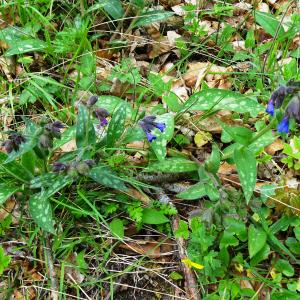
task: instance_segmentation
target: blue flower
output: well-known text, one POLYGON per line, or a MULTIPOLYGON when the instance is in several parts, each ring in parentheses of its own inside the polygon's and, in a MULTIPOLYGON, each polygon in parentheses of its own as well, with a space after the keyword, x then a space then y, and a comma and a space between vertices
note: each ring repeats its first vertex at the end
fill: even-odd
POLYGON ((266 112, 272 116, 274 116, 275 109, 273 100, 271 98, 267 106, 266 111, 266 112))
POLYGON ((146 135, 149 142, 153 142, 152 141, 156 140, 157 137, 155 136, 150 132, 146 132, 146 135))
POLYGON ((289 117, 287 116, 285 116, 279 124, 278 123, 277 129, 279 133, 288 133, 289 131, 289 117))
POLYGON ((139 124, 145 133, 149 142, 151 142, 155 140, 156 138, 156 136, 151 133, 154 128, 156 128, 160 130, 163 133, 166 127, 165 123, 161 123, 155 122, 156 117, 154 116, 145 116, 141 121, 140 119, 139 124))

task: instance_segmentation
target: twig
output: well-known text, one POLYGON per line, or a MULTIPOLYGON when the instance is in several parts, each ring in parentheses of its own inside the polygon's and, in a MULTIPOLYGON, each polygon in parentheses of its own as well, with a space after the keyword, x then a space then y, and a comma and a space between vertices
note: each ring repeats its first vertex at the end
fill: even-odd
POLYGON ((58 300, 58 284, 52 256, 51 247, 50 237, 48 233, 45 233, 44 236, 46 245, 45 249, 44 249, 48 267, 48 275, 50 279, 51 289, 51 300, 58 300))
MULTIPOLYGON (((196 280, 195 275, 192 269, 191 269, 187 266, 185 264, 181 263, 185 278, 185 289, 189 299, 192 300, 201 300, 201 297, 197 288, 197 284, 196 280)), ((178 250, 181 261, 182 260, 186 258, 185 247, 185 242, 183 238, 179 237, 180 238, 175 238, 178 246, 178 250)), ((180 219, 178 215, 173 218, 172 223, 172 229, 174 233, 179 227, 179 223, 180 219)))

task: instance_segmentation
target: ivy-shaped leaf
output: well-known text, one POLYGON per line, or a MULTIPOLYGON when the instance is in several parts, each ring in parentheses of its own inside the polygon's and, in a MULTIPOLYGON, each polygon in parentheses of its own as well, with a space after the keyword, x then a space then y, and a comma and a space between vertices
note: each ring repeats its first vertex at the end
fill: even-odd
POLYGON ((258 103, 256 98, 251 96, 241 94, 236 92, 220 89, 208 89, 201 91, 194 94, 185 102, 183 110, 189 110, 221 110, 225 109, 241 113, 249 112, 254 118, 259 112, 264 111, 264 107, 258 103))
POLYGON ((234 161, 236 165, 239 177, 243 190, 245 198, 247 203, 249 203, 250 199, 251 199, 256 182, 257 177, 256 160, 254 154, 247 149, 245 148, 237 148, 234 152, 234 161))
POLYGON ((123 180, 114 173, 111 169, 106 166, 102 165, 103 166, 98 166, 91 169, 87 176, 94 180, 94 181, 99 183, 105 186, 117 189, 118 190, 126 190, 127 188, 125 185, 123 180))
POLYGON ((90 114, 87 108, 82 104, 80 104, 78 108, 77 126, 76 129, 76 142, 77 148, 81 148, 95 143, 96 139, 95 130, 94 131, 94 126, 90 117, 90 114))
POLYGON ((167 143, 172 139, 174 131, 174 119, 173 115, 168 113, 157 117, 155 121, 159 123, 165 123, 166 127, 164 131, 165 132, 160 132, 160 130, 158 129, 153 129, 154 135, 158 138, 152 142, 151 146, 156 155, 158 159, 158 160, 163 161, 166 156, 167 151, 166 148, 167 143))
POLYGON ((189 172, 198 170, 198 166, 199 167, 197 163, 183 158, 168 158, 162 161, 156 162, 148 166, 144 171, 147 172, 159 172, 172 173, 189 172))
POLYGON ((125 128, 126 111, 125 106, 121 104, 116 110, 113 115, 111 120, 109 123, 109 125, 107 133, 107 147, 113 147, 115 144, 119 139, 123 133, 125 128))
POLYGON ((43 190, 43 192, 36 194, 30 198, 29 203, 29 210, 30 214, 33 219, 42 229, 46 231, 54 234, 55 230, 53 224, 54 222, 52 214, 52 209, 47 195, 43 190))

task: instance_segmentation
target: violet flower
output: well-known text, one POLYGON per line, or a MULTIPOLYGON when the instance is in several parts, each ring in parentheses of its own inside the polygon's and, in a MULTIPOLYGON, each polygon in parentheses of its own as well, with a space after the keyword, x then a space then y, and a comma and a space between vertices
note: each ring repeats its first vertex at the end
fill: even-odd
POLYGON ((26 140, 20 133, 16 132, 13 132, 9 134, 8 139, 3 142, 2 145, 5 149, 7 153, 11 153, 14 149, 14 151, 18 151, 20 147, 21 144, 26 142, 26 140))
POLYGON ((109 112, 105 109, 101 108, 96 108, 94 112, 100 123, 101 128, 102 127, 107 125, 108 123, 107 119, 105 118, 109 116, 109 112))
POLYGON ((157 138, 152 132, 153 129, 156 128, 160 130, 162 132, 164 131, 166 127, 165 123, 161 123, 155 122, 156 116, 145 116, 141 121, 140 119, 139 124, 145 133, 149 142, 151 142, 155 140, 157 138))

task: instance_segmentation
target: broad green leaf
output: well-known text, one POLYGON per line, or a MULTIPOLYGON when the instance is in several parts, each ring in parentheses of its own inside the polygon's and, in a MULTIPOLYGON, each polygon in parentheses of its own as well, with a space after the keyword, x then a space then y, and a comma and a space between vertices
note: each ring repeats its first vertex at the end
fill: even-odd
POLYGON ((143 13, 139 16, 136 17, 136 20, 131 27, 132 28, 140 27, 145 25, 163 21, 175 14, 172 12, 161 10, 156 10, 154 11, 148 11, 144 13, 143 13))
POLYGON ((40 40, 36 39, 28 39, 24 40, 19 40, 11 44, 10 43, 10 48, 6 51, 4 55, 7 56, 9 56, 21 54, 36 51, 41 51, 46 49, 47 48, 47 44, 44 42, 40 40))
POLYGON ((215 144, 213 144, 212 147, 212 152, 209 158, 205 162, 205 169, 209 172, 215 174, 218 172, 220 165, 220 151, 217 145, 215 144))
POLYGON ((122 220, 115 218, 109 225, 109 227, 111 231, 113 234, 114 235, 119 238, 122 239, 124 238, 124 226, 122 220))
POLYGON ((275 267, 275 269, 279 272, 283 273, 285 276, 290 277, 294 275, 294 269, 292 265, 290 264, 288 260, 280 259, 276 262, 275 267))
POLYGON ((267 235, 265 231, 261 228, 256 228, 252 223, 249 227, 248 232, 248 246, 249 254, 250 258, 252 258, 266 245, 267 235))
POLYGON ((28 34, 29 33, 25 32, 24 28, 15 26, 8 26, 0 31, 0 40, 4 40, 6 43, 10 45, 21 39, 28 38, 28 34))
POLYGON ((300 255, 300 241, 299 241, 295 238, 292 237, 288 237, 285 242, 286 246, 287 245, 291 252, 296 253, 294 254, 300 255))
POLYGON ((226 229, 226 231, 233 233, 242 241, 245 242, 247 239, 247 231, 245 223, 242 220, 230 217, 226 217, 224 220, 224 225, 226 229))
POLYGON ((94 180, 95 181, 105 186, 117 189, 118 190, 126 190, 127 188, 124 183, 124 181, 113 172, 109 167, 102 165, 103 166, 98 166, 91 169, 87 176, 94 180))
POLYGON ((166 158, 165 160, 154 163, 153 163, 147 167, 144 171, 147 172, 155 172, 174 173, 187 172, 196 171, 198 168, 198 164, 192 161, 182 158, 166 158))
POLYGON ((269 256, 270 252, 270 248, 268 244, 265 244, 263 248, 255 255, 252 258, 250 262, 250 264, 253 268, 254 267, 259 263, 264 260, 266 260, 269 256))
POLYGON ((130 104, 119 97, 106 95, 101 95, 103 96, 99 96, 98 99, 97 104, 96 102, 95 107, 103 108, 105 109, 111 114, 115 111, 118 106, 122 104, 125 106, 126 110, 126 115, 129 119, 132 116, 133 112, 133 110, 130 104))
POLYGON ((67 185, 67 184, 72 182, 72 178, 70 176, 66 175, 59 174, 53 173, 46 173, 39 176, 36 176, 30 183, 30 188, 34 189, 37 188, 41 188, 48 189, 49 187, 49 193, 53 190, 60 189, 67 185))
POLYGON ((268 13, 259 11, 255 11, 255 21, 268 33, 274 37, 277 31, 278 31, 278 36, 280 37, 285 34, 283 26, 280 23, 273 15, 268 13))
POLYGON ((263 149, 267 146, 271 144, 276 138, 272 131, 269 131, 257 139, 254 143, 251 143, 248 147, 249 151, 253 153, 256 153, 262 149, 263 149))
POLYGON ((298 228, 294 228, 294 233, 298 241, 300 241, 300 227, 296 227, 298 228))
POLYGON ((114 19, 121 19, 125 13, 120 0, 101 0, 102 4, 103 2, 103 7, 106 12, 114 19))
POLYGON ((229 247, 230 246, 235 246, 239 245, 239 242, 237 238, 235 236, 234 238, 234 233, 226 230, 223 233, 223 234, 220 241, 220 249, 229 247))
POLYGON ((248 150, 249 149, 243 148, 241 149, 235 149, 234 154, 234 161, 236 164, 237 169, 239 177, 243 190, 245 198, 247 203, 249 203, 250 199, 251 199, 256 182, 257 177, 256 160, 253 153, 248 150))
POLYGON ((115 144, 120 138, 124 131, 125 127, 126 111, 125 106, 121 104, 116 110, 113 115, 111 121, 109 122, 109 126, 107 132, 107 147, 113 147, 115 144))
MULTIPOLYGON (((245 127, 235 126, 229 126, 223 123, 221 123, 223 129, 230 137, 231 138, 230 141, 233 140, 238 143, 246 146, 249 145, 253 136, 253 132, 249 129, 245 127)), ((222 134, 223 136, 223 131, 222 134)))
POLYGON ((172 139, 174 131, 174 119, 173 115, 169 114, 166 114, 158 116, 155 121, 161 123, 165 123, 166 127, 163 133, 159 131, 161 130, 157 129, 157 128, 153 130, 154 135, 158 138, 151 143, 151 147, 155 153, 158 159, 158 160, 163 161, 166 156, 167 151, 166 148, 167 143, 172 139))
POLYGON ((32 175, 27 169, 20 164, 15 161, 14 161, 7 163, 4 164, 4 162, 7 158, 8 157, 5 153, 1 152, 0 153, 0 168, 2 168, 11 176, 22 182, 27 183, 31 180, 33 176, 32 175))
POLYGON ((34 195, 30 198, 29 203, 29 210, 30 214, 33 219, 42 229, 46 231, 54 234, 55 232, 53 224, 54 222, 52 215, 52 209, 50 203, 48 199, 48 195, 43 190, 42 192, 34 195))
POLYGON ((264 111, 264 107, 258 103, 256 98, 251 96, 241 94, 237 92, 230 91, 221 89, 207 89, 202 91, 201 91, 194 94, 185 102, 183 110, 199 110, 203 111, 208 110, 229 110, 241 113, 249 112, 254 118, 259 112, 264 111))
POLYGON ((35 171, 36 160, 37 158, 35 152, 32 150, 23 154, 21 159, 21 163, 30 173, 34 175, 35 171))
POLYGON ((201 182, 198 183, 188 188, 187 190, 180 193, 176 195, 179 198, 187 200, 193 200, 201 198, 207 195, 205 184, 204 184, 201 182))
POLYGON ((175 112, 179 112, 182 108, 182 104, 180 102, 178 97, 175 93, 171 92, 168 93, 162 96, 162 101, 167 104, 167 105, 171 111, 175 112))
POLYGON ((75 138, 76 134, 76 126, 71 126, 73 127, 70 127, 61 134, 61 138, 54 141, 54 150, 59 148, 63 145, 75 138))
POLYGON ((7 184, 4 183, 0 184, 0 205, 2 205, 10 196, 16 192, 19 188, 14 186, 10 186, 7 184))
POLYGON ((96 137, 94 127, 92 121, 90 117, 90 114, 87 108, 82 104, 80 104, 78 108, 77 126, 76 129, 76 144, 78 148, 81 148, 90 145, 94 144, 96 140, 96 137))
POLYGON ((11 256, 6 255, 2 246, 0 246, 0 276, 2 275, 4 271, 8 266, 11 260, 11 256))
POLYGON ((162 211, 158 211, 158 210, 150 208, 146 208, 143 210, 143 214, 142 221, 144 224, 155 224, 153 225, 161 224, 169 222, 169 219, 164 215, 162 211))

